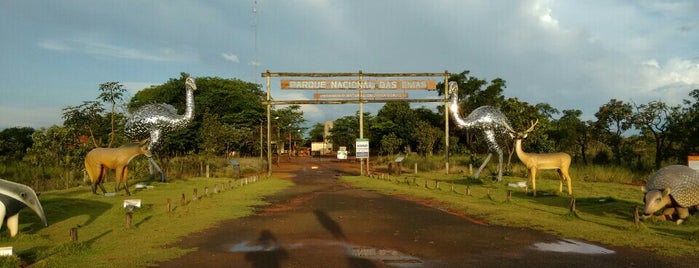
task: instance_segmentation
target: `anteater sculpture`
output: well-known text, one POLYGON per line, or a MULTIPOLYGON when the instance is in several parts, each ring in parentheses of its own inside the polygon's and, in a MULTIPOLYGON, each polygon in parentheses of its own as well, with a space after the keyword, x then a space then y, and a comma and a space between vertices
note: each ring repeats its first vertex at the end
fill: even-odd
POLYGON ((19 211, 25 207, 28 207, 34 211, 39 217, 44 225, 44 226, 48 226, 47 220, 41 204, 38 199, 37 195, 33 189, 25 185, 5 180, 0 179, 0 228, 4 222, 7 222, 7 226, 11 237, 15 237, 19 230, 19 211))

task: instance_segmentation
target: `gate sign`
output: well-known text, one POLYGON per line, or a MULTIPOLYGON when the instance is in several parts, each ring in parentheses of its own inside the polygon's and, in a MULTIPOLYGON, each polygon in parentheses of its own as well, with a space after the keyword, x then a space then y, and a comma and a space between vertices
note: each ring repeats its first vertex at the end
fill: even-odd
POLYGON ((356 145, 355 143, 356 153, 356 158, 369 158, 369 140, 367 139, 356 139, 356 145))
POLYGON ((281 80, 281 89, 295 89, 318 90, 341 90, 356 89, 381 90, 412 90, 419 89, 436 90, 436 80, 364 80, 360 81, 356 80, 286 80, 281 80))

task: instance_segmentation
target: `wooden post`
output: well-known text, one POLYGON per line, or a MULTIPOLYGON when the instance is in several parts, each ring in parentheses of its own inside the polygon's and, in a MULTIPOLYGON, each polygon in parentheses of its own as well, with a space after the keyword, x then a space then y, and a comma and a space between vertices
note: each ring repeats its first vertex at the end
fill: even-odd
POLYGON ((207 162, 206 167, 206 178, 209 178, 209 174, 210 166, 207 162))
POLYGON ((511 190, 507 190, 507 202, 510 202, 511 198, 511 190))
POLYGON ((76 227, 74 227, 70 229, 70 233, 71 241, 77 241, 78 239, 78 228, 76 227))
POLYGON ((575 202, 576 202, 574 197, 572 197, 570 203, 570 212, 575 212, 576 208, 575 210, 575 202))
POLYGON ((186 198, 184 193, 182 193, 181 200, 181 206, 185 206, 186 204, 186 198))
POLYGON ((130 229, 132 224, 132 214, 134 214, 130 211, 127 211, 126 214, 126 218, 125 227, 128 229, 130 229))
POLYGON ((172 210, 171 199, 169 198, 167 198, 166 209, 167 207, 167 212, 171 212, 172 210))
POLYGON ((193 201, 199 200, 198 199, 198 197, 197 188, 194 188, 193 193, 193 201))
POLYGON ((436 190, 440 190, 439 183, 440 185, 440 182, 436 180, 435 183, 435 188, 436 190))
POLYGON ((640 220, 639 212, 639 207, 637 204, 634 209, 634 224, 637 228, 639 226, 640 220))
POLYGON ((416 163, 414 163, 414 174, 417 175, 418 173, 418 164, 416 163))
POLYGON ((471 196, 471 191, 470 186, 467 186, 466 191, 467 196, 471 196))

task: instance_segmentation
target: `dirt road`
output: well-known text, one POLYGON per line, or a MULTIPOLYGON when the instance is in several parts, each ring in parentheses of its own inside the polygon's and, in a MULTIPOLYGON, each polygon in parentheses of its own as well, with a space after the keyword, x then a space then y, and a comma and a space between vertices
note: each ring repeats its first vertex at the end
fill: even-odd
POLYGON ((158 264, 162 267, 535 267, 694 267, 696 263, 688 263, 681 259, 658 256, 648 252, 629 248, 616 248, 557 237, 528 229, 493 226, 471 219, 467 216, 448 213, 436 206, 426 206, 418 202, 350 187, 338 181, 337 175, 358 174, 357 164, 348 165, 326 159, 297 158, 292 160, 284 159, 274 173, 294 181, 295 186, 268 198, 272 205, 260 208, 256 215, 224 222, 216 227, 191 236, 173 246, 199 249, 180 258, 158 264))

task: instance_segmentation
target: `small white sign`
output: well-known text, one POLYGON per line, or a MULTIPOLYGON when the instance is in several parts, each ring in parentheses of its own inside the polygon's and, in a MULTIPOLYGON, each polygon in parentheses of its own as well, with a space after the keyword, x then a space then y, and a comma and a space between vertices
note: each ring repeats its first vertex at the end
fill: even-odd
POLYGON ((140 208, 141 206, 141 199, 126 199, 123 204, 124 208, 126 208, 130 206, 133 207, 140 208))
POLYGON ((13 247, 9 246, 7 247, 0 247, 0 256, 11 256, 13 253, 13 247))
POLYGON ((356 147, 355 145, 356 151, 356 158, 369 158, 369 140, 367 139, 356 139, 356 147))

